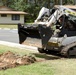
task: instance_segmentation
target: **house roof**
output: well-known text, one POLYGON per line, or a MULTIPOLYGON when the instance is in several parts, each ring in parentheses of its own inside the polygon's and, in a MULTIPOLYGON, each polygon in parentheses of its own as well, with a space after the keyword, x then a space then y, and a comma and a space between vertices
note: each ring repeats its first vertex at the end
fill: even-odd
POLYGON ((0 6, 0 14, 24 14, 22 15, 28 14, 28 13, 21 11, 17 11, 12 9, 5 6, 0 6))
POLYGON ((0 11, 9 11, 14 10, 5 6, 0 6, 0 11))
POLYGON ((0 14, 25 14, 23 15, 27 14, 28 14, 28 13, 20 11, 0 11, 0 14))
MULTIPOLYGON (((76 10, 76 5, 62 5, 68 8, 76 10)), ((59 5, 55 5, 55 7, 61 6, 59 5)))

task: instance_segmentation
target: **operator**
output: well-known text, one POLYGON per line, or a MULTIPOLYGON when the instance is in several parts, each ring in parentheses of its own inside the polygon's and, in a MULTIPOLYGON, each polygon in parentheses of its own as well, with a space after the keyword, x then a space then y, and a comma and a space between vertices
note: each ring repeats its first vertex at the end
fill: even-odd
MULTIPOLYGON (((75 28, 72 22, 73 21, 68 20, 68 17, 65 17, 64 28, 64 29, 71 30, 75 30, 75 28)), ((63 28, 62 27, 61 25, 63 24, 63 17, 60 17, 59 20, 60 25, 59 29, 63 28)))
POLYGON ((56 24, 57 25, 52 25, 52 28, 54 32, 53 36, 55 37, 56 36, 57 37, 62 27, 63 17, 60 17, 56 24))

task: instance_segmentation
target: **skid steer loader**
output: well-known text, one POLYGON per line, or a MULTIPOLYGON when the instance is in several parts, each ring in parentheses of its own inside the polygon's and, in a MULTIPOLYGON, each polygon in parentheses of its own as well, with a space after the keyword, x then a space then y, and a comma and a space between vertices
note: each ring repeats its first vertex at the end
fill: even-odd
POLYGON ((46 53, 50 51, 55 51, 62 55, 67 56, 65 57, 69 56, 76 55, 76 13, 75 11, 65 7, 61 6, 57 7, 59 8, 55 8, 51 9, 51 11, 47 8, 43 7, 39 13, 38 17, 37 18, 33 24, 27 25, 18 24, 18 29, 19 39, 19 43, 22 44, 33 46, 34 46, 38 47, 38 51, 41 53, 46 53))

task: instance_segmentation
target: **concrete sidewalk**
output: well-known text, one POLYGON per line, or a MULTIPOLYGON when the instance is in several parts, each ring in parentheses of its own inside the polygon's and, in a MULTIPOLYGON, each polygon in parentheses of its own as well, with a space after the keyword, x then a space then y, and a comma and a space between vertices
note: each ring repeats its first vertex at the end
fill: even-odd
POLYGON ((2 41, 0 41, 0 44, 3 45, 7 46, 12 47, 23 49, 30 50, 30 51, 34 51, 38 52, 37 49, 37 47, 35 47, 24 45, 19 44, 10 42, 2 41))

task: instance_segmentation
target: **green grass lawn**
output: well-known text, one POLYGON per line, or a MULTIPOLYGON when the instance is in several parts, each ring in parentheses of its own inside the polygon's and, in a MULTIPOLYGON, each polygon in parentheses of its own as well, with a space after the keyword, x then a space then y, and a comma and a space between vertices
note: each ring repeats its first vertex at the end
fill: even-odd
MULTIPOLYGON (((2 25, 0 23, 0 28, 8 28, 13 29, 17 29, 19 27, 15 24, 11 25, 6 25, 8 24, 2 25)), ((28 24, 26 25, 32 24, 34 23, 27 23, 24 25, 28 24)))
POLYGON ((66 58, 62 58, 55 56, 45 54, 41 54, 33 52, 34 51, 29 51, 25 49, 14 48, 1 45, 0 46, 0 53, 2 53, 7 51, 11 51, 18 54, 23 55, 27 55, 25 54, 30 55, 32 55, 37 59, 41 61, 34 63, 30 65, 19 66, 17 67, 5 70, 1 70, 0 73, 0 75, 76 75, 76 59, 75 58, 71 59, 66 58))
MULTIPOLYGON (((49 75, 53 75, 53 71, 51 67, 49 67, 49 65, 45 63, 45 61, 41 62, 37 62, 30 65, 18 66, 18 67, 5 70, 0 71, 0 75, 47 75, 45 74, 49 75), (47 67, 47 68, 46 69, 46 67, 47 67)), ((39 56, 35 56, 36 55, 36 53, 32 51, 29 51, 25 49, 14 48, 1 45, 0 46, 0 53, 3 53, 7 51, 10 51, 20 55, 33 55, 33 56, 37 57, 35 58, 41 60, 41 55, 39 59, 39 56)))
POLYGON ((17 25, 0 25, 0 28, 8 28, 13 29, 17 29, 17 25))

